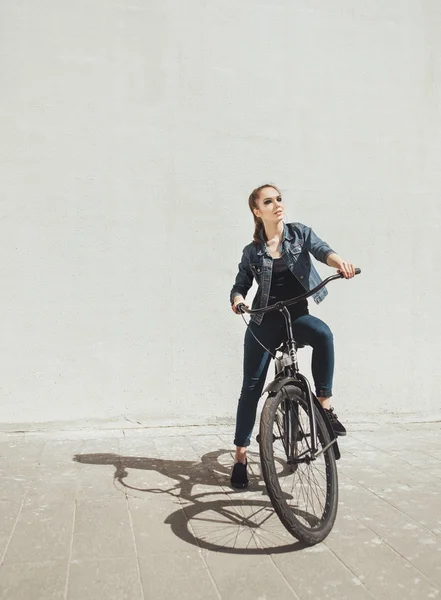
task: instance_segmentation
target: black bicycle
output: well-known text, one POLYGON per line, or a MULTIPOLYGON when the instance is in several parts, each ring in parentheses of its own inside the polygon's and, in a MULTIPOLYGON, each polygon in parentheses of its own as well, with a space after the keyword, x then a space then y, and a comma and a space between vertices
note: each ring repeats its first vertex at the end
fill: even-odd
MULTIPOLYGON (((264 390, 268 395, 261 414, 260 429, 257 439, 259 443, 262 473, 271 502, 283 525, 294 537, 308 545, 314 545, 322 541, 331 531, 336 518, 338 502, 338 479, 336 462, 340 457, 337 439, 327 415, 317 398, 312 392, 307 378, 298 371, 297 351, 302 345, 296 343, 293 336, 291 317, 287 307, 311 296, 333 280, 344 278, 341 273, 329 277, 312 290, 298 297, 259 309, 249 309, 242 303, 238 305, 238 310, 251 314, 260 314, 278 310, 284 315, 287 333, 286 341, 275 351, 275 379, 264 390)), ((358 274, 362 271, 357 268, 354 274, 358 274)))

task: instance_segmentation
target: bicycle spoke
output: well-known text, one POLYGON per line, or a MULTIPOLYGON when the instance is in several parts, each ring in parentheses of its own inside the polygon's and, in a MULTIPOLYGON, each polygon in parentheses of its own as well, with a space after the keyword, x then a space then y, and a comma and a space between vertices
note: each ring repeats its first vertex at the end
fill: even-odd
POLYGON ((323 511, 324 507, 321 501, 319 496, 316 491, 317 486, 313 486, 312 483, 313 483, 310 476, 313 473, 309 472, 305 472, 305 476, 308 482, 308 487, 311 491, 311 495, 315 496, 320 505, 323 511))

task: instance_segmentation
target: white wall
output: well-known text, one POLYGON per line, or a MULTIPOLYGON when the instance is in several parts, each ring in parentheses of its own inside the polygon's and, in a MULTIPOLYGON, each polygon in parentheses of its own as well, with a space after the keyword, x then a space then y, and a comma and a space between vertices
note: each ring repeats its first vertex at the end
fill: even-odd
MULTIPOLYGON (((241 378, 243 322, 230 311, 228 297, 243 246, 251 240, 252 222, 246 200, 252 188, 268 180, 281 185, 291 219, 307 223, 337 251, 363 269, 363 274, 352 282, 335 282, 326 301, 311 311, 331 324, 336 340, 335 406, 345 419, 439 418, 441 320, 438 307, 440 290, 441 94, 441 3, 436 0, 310 0, 244 1, 46 0, 3 0, 0 4, 1 173, 0 422, 7 423, 130 418, 145 424, 221 422, 234 419, 241 378)), ((307 372, 307 350, 300 361, 307 372)), ((320 264, 322 276, 333 272, 320 264)))

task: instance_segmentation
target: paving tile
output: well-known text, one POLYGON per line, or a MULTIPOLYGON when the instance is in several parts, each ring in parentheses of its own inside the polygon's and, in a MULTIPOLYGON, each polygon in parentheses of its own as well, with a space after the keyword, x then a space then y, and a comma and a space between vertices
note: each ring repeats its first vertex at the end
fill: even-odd
POLYGON ((350 462, 346 460, 339 464, 339 472, 350 477, 354 481, 363 485, 368 488, 372 488, 372 491, 376 490, 387 489, 391 487, 406 489, 409 488, 408 484, 402 482, 390 476, 390 475, 375 467, 364 463, 361 459, 350 462))
POLYGON ((386 487, 380 487, 370 484, 369 489, 416 521, 428 528, 436 532, 441 526, 441 516, 439 509, 441 502, 441 489, 427 486, 420 488, 408 488, 401 486, 390 485, 386 487))
POLYGON ((436 448, 439 447, 439 441, 434 438, 432 442, 426 438, 425 434, 418 436, 417 430, 410 435, 399 431, 372 432, 372 433, 361 431, 352 436, 354 444, 359 448, 366 448, 370 447, 382 450, 410 462, 414 466, 424 466, 429 458, 426 453, 429 447, 436 452, 436 448))
POLYGON ((257 556, 246 554, 238 555, 225 552, 210 552, 205 555, 208 567, 222 598, 233 600, 255 600, 259 598, 278 598, 285 600, 299 598, 269 556, 257 556))
POLYGON ((5 557, 5 564, 18 563, 29 563, 60 560, 68 558, 70 549, 73 522, 74 502, 65 502, 49 501, 39 502, 35 500, 23 506, 5 557))
POLYGON ((115 440, 115 452, 98 452, 84 453, 83 451, 73 457, 73 464, 78 465, 78 484, 76 493, 76 497, 80 500, 97 500, 101 498, 106 499, 114 497, 119 499, 125 494, 117 480, 122 468, 120 456, 115 440))
POLYGON ((133 557, 135 552, 131 525, 126 499, 115 499, 87 500, 77 501, 72 550, 72 560, 133 557))
POLYGON ((45 442, 31 443, 26 443, 26 441, 14 441, 0 443, 0 478, 30 477, 32 475, 34 468, 38 463, 44 448, 45 442))
POLYGON ((76 490, 78 486, 79 470, 79 466, 73 462, 49 463, 43 463, 36 467, 27 492, 26 501, 40 500, 40 502, 57 501, 73 501, 75 498, 76 490))
POLYGON ((104 432, 101 437, 83 438, 81 446, 81 455, 97 454, 101 454, 105 455, 110 454, 119 454, 119 437, 115 435, 110 437, 106 437, 106 432, 104 432))
POLYGON ((234 451, 234 443, 233 445, 234 439, 234 428, 232 428, 230 433, 224 434, 219 434, 218 436, 222 443, 223 447, 227 448, 231 447, 234 451))
POLYGON ((114 498, 117 500, 123 499, 125 495, 124 486, 119 482, 117 473, 120 465, 103 466, 89 466, 81 468, 78 474, 78 479, 75 496, 80 501, 85 501, 89 500, 96 501, 100 499, 105 500, 110 500, 114 498))
POLYGON ((124 455, 121 459, 121 464, 125 473, 122 483, 127 486, 126 493, 131 496, 135 496, 140 498, 144 495, 166 494, 181 495, 186 499, 192 494, 192 485, 202 482, 204 477, 210 476, 210 483, 213 483, 213 479, 207 470, 203 468, 199 461, 180 459, 171 460, 156 456, 148 456, 124 455))
POLYGON ((322 543, 313 547, 304 549, 300 551, 287 554, 274 554, 272 559, 300 598, 310 598, 348 600, 372 600, 373 596, 365 587, 361 581, 322 543), (311 573, 319 573, 318 577, 312 577, 311 573))
POLYGON ((143 436, 124 436, 118 440, 119 453, 121 458, 126 457, 132 458, 133 457, 150 459, 148 458, 158 458, 162 456, 158 451, 153 439, 147 437, 143 436))
POLYGON ((8 544, 21 508, 21 502, 7 501, 0 501, 0 562, 8 544))
POLYGON ((48 439, 40 457, 40 463, 45 466, 62 464, 60 465, 67 465, 72 463, 74 456, 82 452, 83 440, 80 438, 76 440, 62 439, 48 439))
POLYGON ((210 575, 200 554, 190 553, 191 554, 182 553, 174 555, 155 555, 139 557, 140 573, 146 599, 167 600, 171 598, 178 597, 183 600, 216 600, 220 597, 210 575))
POLYGON ((26 494, 32 478, 31 472, 28 477, 21 476, 11 477, 13 476, 5 477, 0 477, 0 501, 4 500, 9 501, 21 502, 26 494))
POLYGON ((199 486, 219 486, 220 480, 219 474, 211 467, 211 463, 202 463, 198 460, 189 462, 182 466, 178 465, 173 470, 168 467, 167 471, 171 480, 184 480, 190 485, 194 487, 199 486))
POLYGON ((63 600, 65 588, 67 572, 67 561, 60 560, 55 562, 37 562, 30 564, 23 565, 13 564, 3 565, 0 571, 0 600, 63 600))
POLYGON ((392 549, 370 530, 350 515, 342 515, 331 533, 324 542, 354 574, 377 599, 400 600, 430 598, 436 598, 439 594, 437 587, 409 562, 392 549))
POLYGON ((41 456, 47 441, 46 439, 42 440, 29 441, 25 439, 18 439, 12 438, 7 441, 0 442, 0 462, 5 459, 9 461, 15 461, 18 463, 35 462, 39 460, 41 456))
POLYGON ((12 440, 23 442, 25 442, 28 434, 24 431, 20 432, 20 433, 4 431, 0 431, 0 444, 6 442, 6 443, 12 440))
POLYGON ((134 433, 136 436, 140 431, 144 436, 148 436, 154 439, 162 439, 168 437, 177 437, 183 435, 188 435, 195 439, 202 435, 214 435, 227 432, 232 428, 234 428, 234 424, 226 426, 220 425, 170 426, 145 427, 132 430, 125 430, 126 435, 129 436, 134 433))
POLYGON ((118 486, 127 496, 142 499, 158 498, 158 501, 166 501, 166 497, 174 497, 179 495, 180 485, 176 482, 169 479, 166 475, 155 471, 139 470, 131 468, 127 468, 122 478, 117 483, 118 486))
POLYGON ((412 486, 402 483, 371 467, 359 468, 346 466, 340 469, 341 474, 349 476, 353 483, 361 485, 372 493, 403 512, 426 527, 435 531, 441 527, 441 518, 437 509, 441 502, 441 486, 438 481, 432 479, 423 484, 417 483, 412 486))
MULTIPOLYGON (((431 480, 430 474, 422 469, 409 469, 409 464, 405 462, 398 457, 384 451, 372 450, 367 451, 354 451, 350 464, 352 468, 369 468, 371 467, 384 474, 388 477, 410 486, 417 484, 430 484, 431 480)), ((343 467, 348 466, 348 456, 346 453, 343 467)), ((441 474, 441 461, 439 464, 441 474)))
MULTIPOLYGON (((426 528, 386 501, 372 494, 360 486, 353 485, 350 492, 351 498, 350 505, 347 501, 345 506, 352 516, 356 517, 367 527, 432 580, 439 585, 441 584, 441 538, 426 528)), ((346 483, 342 481, 341 490, 345 491, 346 483)))
MULTIPOLYGON (((28 442, 46 441, 55 442, 59 440, 64 442, 82 440, 85 436, 85 431, 77 427, 69 430, 60 428, 55 428, 50 430, 34 431, 28 430, 23 436, 24 441, 28 442)), ((102 438, 102 431, 95 430, 95 434, 102 438)))
POLYGON ((194 553, 198 551, 198 544, 188 526, 188 520, 178 501, 173 505, 168 502, 164 503, 157 501, 146 502, 137 498, 129 497, 129 504, 138 555, 186 553, 194 553))
POLYGON ((153 443, 155 438, 162 435, 162 433, 158 433, 160 429, 162 432, 162 428, 142 428, 138 427, 136 428, 122 429, 122 434, 119 438, 119 440, 132 440, 137 443, 144 443, 151 442, 153 443))
POLYGON ((441 463, 440 465, 435 465, 425 466, 423 472, 431 478, 433 478, 437 479, 441 484, 441 463))
POLYGON ((229 453, 235 448, 231 445, 225 445, 217 434, 211 435, 202 435, 192 438, 187 438, 189 442, 199 458, 203 461, 206 457, 212 455, 213 453, 220 454, 229 453))
POLYGON ((128 558, 73 561, 70 565, 67 600, 96 600, 100 599, 111 600, 143 600, 143 595, 136 557, 128 558))
POLYGON ((176 485, 170 481, 162 482, 154 481, 142 481, 134 479, 129 473, 129 477, 123 480, 124 484, 124 492, 127 499, 134 500, 138 500, 140 505, 145 504, 160 505, 170 507, 171 513, 174 507, 179 507, 181 502, 181 485, 176 485))
MULTIPOLYGON (((165 460, 169 460, 188 461, 193 462, 199 459, 199 454, 193 446, 188 438, 182 435, 181 436, 162 438, 158 438, 154 440, 155 445, 161 456, 165 460)), ((217 445, 219 445, 219 440, 217 440, 217 445)))
POLYGON ((126 475, 123 481, 125 485, 129 486, 125 493, 131 496, 136 496, 141 498, 143 494, 164 496, 164 494, 171 494, 175 496, 179 496, 182 502, 192 502, 194 496, 219 491, 217 481, 209 470, 198 461, 176 460, 172 461, 153 458, 145 458, 125 457, 123 463, 126 475))

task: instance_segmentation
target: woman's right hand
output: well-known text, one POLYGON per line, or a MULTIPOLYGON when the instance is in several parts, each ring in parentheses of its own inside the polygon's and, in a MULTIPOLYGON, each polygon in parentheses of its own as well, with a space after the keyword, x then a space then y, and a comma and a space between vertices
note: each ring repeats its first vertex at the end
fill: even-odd
POLYGON ((232 309, 235 314, 242 314, 238 311, 237 306, 239 304, 244 304, 249 310, 249 306, 245 303, 245 299, 241 296, 236 296, 234 299, 233 306, 232 304, 232 309))

